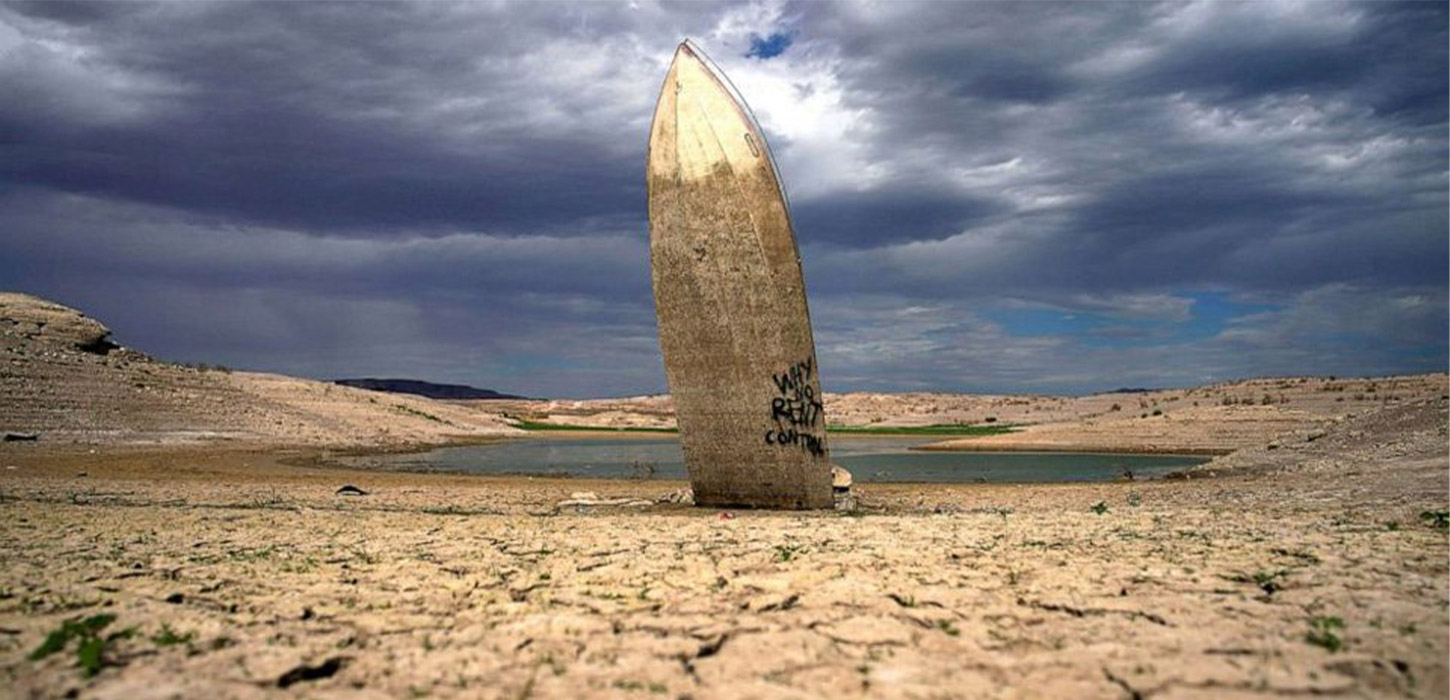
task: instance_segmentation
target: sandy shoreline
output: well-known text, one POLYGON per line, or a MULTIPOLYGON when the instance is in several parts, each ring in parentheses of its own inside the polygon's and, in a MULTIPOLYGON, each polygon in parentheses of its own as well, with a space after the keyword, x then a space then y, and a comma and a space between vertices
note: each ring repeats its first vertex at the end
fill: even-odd
POLYGON ((1206 465, 1199 479, 1085 484, 860 485, 861 513, 721 512, 663 503, 631 508, 557 507, 574 492, 652 501, 684 485, 678 482, 510 477, 339 469, 318 462, 337 450, 275 450, 257 447, 109 448, 0 444, 0 673, 11 697, 579 697, 1131 697, 1261 697, 1291 695, 1442 697, 1450 690, 1447 535, 1426 513, 1447 511, 1446 402, 1437 401, 1352 419, 1315 438, 1239 451, 1206 465), (98 676, 85 678, 73 646, 35 662, 27 657, 61 621, 114 614, 109 630, 135 629, 108 644, 98 676), (336 496, 343 483, 366 489, 367 496, 336 496))

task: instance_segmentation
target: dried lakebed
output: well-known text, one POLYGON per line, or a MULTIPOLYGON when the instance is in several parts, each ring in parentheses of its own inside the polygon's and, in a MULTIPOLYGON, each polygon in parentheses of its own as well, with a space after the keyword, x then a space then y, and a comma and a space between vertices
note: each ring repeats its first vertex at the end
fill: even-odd
MULTIPOLYGON (((830 443, 832 459, 852 472, 856 479, 864 483, 1025 483, 1113 481, 1129 475, 1136 479, 1158 477, 1208 461, 1198 457, 1129 454, 924 452, 911 449, 941 438, 896 438, 833 436, 830 443)), ((486 445, 451 447, 416 453, 373 455, 345 458, 349 466, 409 471, 425 470, 481 474, 518 474, 604 478, 686 478, 680 445, 673 437, 586 439, 546 437, 486 445)))
MULTIPOLYGON (((0 697, 623 698, 1121 698, 1446 697, 1450 602, 1447 598, 1447 399, 1384 410, 1218 459, 1190 480, 1064 484, 861 484, 858 512, 719 511, 664 503, 638 508, 556 508, 584 480, 342 469, 301 464, 266 451, 239 449, 63 449, 40 442, 0 445, 0 697), (368 496, 334 495, 340 483, 356 483, 368 496), (78 626, 84 630, 54 646, 46 641, 78 626)), ((603 499, 656 497, 678 485, 663 481, 587 480, 603 499)))

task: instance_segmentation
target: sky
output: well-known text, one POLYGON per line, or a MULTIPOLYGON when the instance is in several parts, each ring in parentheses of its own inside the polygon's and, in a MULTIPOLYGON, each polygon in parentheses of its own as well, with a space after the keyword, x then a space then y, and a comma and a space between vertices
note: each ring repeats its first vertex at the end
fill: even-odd
POLYGON ((665 392, 649 278, 644 163, 652 107, 677 42, 692 37, 730 77, 759 118, 785 181, 800 245, 825 390, 1074 393, 1280 375, 1374 375, 1447 369, 1448 193, 1446 3, 1231 2, 617 3, 15 3, 0 6, 0 287, 70 303, 114 328, 117 341, 161 358, 323 378, 379 376, 462 383, 532 396, 595 397, 665 392))

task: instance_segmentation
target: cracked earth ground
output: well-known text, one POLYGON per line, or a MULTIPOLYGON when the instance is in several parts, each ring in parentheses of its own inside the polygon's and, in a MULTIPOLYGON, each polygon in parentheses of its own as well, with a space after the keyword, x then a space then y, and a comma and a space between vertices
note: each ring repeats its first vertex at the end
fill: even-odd
POLYGON ((574 491, 653 499, 681 486, 667 482, 555 480, 366 472, 288 463, 262 453, 224 450, 71 452, 4 446, 0 474, 0 694, 12 697, 806 697, 1112 697, 1209 698, 1307 695, 1445 697, 1447 690, 1447 535, 1437 515, 1448 507, 1444 400, 1345 424, 1324 438, 1237 452, 1185 480, 1080 485, 865 485, 857 513, 722 512, 665 504, 634 508, 556 507, 574 491), (63 621, 115 616, 97 635, 103 647, 94 676, 88 676, 75 641, 36 661, 31 655, 63 621), (359 485, 368 496, 333 495, 343 482, 359 485))

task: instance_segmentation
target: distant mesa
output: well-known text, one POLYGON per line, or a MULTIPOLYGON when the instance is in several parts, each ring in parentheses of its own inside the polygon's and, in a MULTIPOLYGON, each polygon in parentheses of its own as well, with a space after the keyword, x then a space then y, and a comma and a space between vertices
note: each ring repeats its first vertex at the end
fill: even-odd
POLYGON ((0 292, 0 331, 32 341, 104 355, 120 347, 110 340, 111 331, 106 326, 75 309, 31 295, 15 292, 0 292))
POLYGON ((368 390, 416 395, 433 399, 454 400, 526 399, 530 397, 506 394, 487 389, 483 389, 465 385, 432 383, 427 381, 403 379, 354 378, 332 380, 335 384, 368 390))

